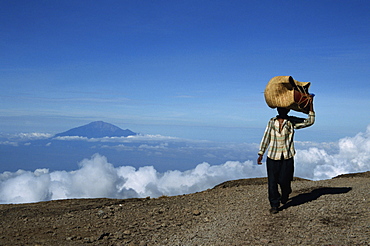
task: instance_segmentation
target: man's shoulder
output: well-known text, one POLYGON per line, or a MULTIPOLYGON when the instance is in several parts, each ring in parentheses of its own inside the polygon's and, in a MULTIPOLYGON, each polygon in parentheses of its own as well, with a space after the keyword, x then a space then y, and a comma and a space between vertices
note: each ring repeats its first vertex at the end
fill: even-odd
POLYGON ((270 120, 268 122, 269 125, 274 124, 274 123, 277 119, 277 117, 274 117, 270 118, 270 120))

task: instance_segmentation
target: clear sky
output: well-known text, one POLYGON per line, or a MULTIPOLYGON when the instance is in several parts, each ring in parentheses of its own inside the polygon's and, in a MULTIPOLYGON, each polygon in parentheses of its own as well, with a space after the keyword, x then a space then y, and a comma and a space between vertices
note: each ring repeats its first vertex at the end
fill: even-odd
POLYGON ((140 133, 168 135, 185 138, 236 141, 257 141, 261 136, 269 118, 275 115, 275 111, 266 106, 262 92, 272 76, 291 75, 298 81, 311 81, 311 92, 315 93, 316 124, 305 134, 303 139, 318 141, 331 141, 365 131, 370 121, 370 65, 370 0, 354 0, 268 1, 264 0, 222 1, 213 0, 119 1, 108 0, 100 1, 47 1, 9 0, 0 2, 0 132, 41 132, 56 133, 97 120, 102 120, 140 133))

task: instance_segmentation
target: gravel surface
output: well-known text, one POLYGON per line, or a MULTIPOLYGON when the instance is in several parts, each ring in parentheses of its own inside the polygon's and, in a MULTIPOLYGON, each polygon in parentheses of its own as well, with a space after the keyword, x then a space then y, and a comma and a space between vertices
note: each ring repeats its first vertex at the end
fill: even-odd
POLYGON ((169 245, 314 245, 370 245, 369 183, 370 172, 345 175, 329 180, 315 181, 296 179, 293 183, 293 193, 289 202, 281 208, 278 214, 271 215, 268 210, 267 189, 266 179, 250 179, 229 181, 208 190, 193 194, 169 197, 134 199, 75 199, 23 204, 8 204, 0 205, 0 231, 0 245, 169 245))

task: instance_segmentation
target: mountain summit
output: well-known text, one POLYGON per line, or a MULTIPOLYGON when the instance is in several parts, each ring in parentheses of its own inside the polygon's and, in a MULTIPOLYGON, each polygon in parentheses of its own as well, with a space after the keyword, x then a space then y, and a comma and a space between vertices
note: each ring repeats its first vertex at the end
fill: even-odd
POLYGON ((65 132, 59 133, 55 135, 55 137, 62 136, 78 136, 90 138, 115 137, 125 137, 134 135, 138 134, 128 129, 124 130, 112 124, 101 121, 96 121, 79 127, 73 128, 65 132))

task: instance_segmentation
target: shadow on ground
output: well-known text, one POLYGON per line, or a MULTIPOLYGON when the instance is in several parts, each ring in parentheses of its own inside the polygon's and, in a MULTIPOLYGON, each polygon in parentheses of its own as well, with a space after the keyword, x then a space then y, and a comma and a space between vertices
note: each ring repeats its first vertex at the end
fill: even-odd
POLYGON ((305 193, 292 197, 290 201, 281 207, 280 210, 283 210, 293 206, 298 206, 308 202, 310 202, 317 199, 321 196, 324 195, 333 194, 341 194, 346 193, 352 190, 352 188, 350 187, 322 187, 313 190, 310 192, 305 193))

